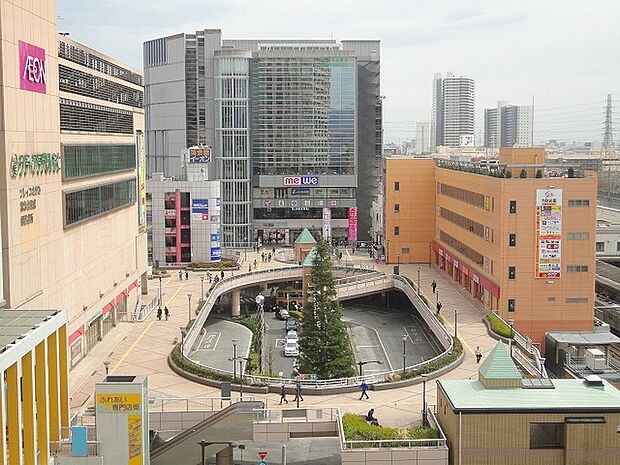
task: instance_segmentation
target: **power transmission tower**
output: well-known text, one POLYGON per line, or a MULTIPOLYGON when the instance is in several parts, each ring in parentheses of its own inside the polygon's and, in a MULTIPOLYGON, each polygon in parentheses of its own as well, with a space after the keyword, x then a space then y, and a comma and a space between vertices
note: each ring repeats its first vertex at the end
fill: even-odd
POLYGON ((609 154, 614 154, 613 127, 613 115, 612 94, 607 94, 607 100, 605 113, 604 130, 602 147, 603 151, 609 154))

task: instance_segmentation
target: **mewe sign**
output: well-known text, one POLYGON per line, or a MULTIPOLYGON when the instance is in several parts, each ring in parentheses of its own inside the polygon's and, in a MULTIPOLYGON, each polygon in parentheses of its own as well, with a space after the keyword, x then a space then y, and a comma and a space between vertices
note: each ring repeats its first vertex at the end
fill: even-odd
POLYGON ((310 176, 283 176, 283 186, 319 186, 319 176, 314 176, 308 175, 310 176))
POLYGON ((41 93, 46 93, 46 58, 44 49, 19 40, 19 60, 20 82, 20 88, 29 91, 41 93))

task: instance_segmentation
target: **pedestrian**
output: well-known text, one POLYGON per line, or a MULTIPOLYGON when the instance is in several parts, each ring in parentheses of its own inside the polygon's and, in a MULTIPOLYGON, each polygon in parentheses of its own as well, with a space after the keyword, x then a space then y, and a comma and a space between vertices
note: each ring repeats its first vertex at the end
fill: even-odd
POLYGON ((186 272, 185 270, 185 279, 188 280, 189 275, 187 270, 186 272))
POLYGON ((374 408, 373 408, 369 410, 365 419, 373 426, 380 426, 380 425, 377 418, 374 417, 374 408))
POLYGON ((212 283, 212 276, 209 272, 207 273, 208 277, 209 283, 212 283))
POLYGON ((478 365, 482 357, 482 353, 480 347, 478 346, 476 346, 475 353, 477 363, 478 365))
POLYGON ((360 398, 361 401, 364 397, 364 395, 366 399, 369 399, 369 397, 367 393, 367 391, 369 388, 369 387, 365 381, 363 379, 359 387, 359 388, 362 392, 360 398))
POLYGON ((222 270, 220 274, 220 277, 222 281, 224 278, 224 271, 222 270))
POLYGON ((162 311, 161 307, 158 307, 157 312, 157 319, 161 321, 162 315, 162 311))
POLYGON ((282 404, 283 401, 287 403, 288 405, 288 400, 286 399, 286 395, 285 386, 286 385, 282 384, 280 390, 280 400, 279 404, 282 404))
POLYGON ((272 258, 272 253, 269 253, 268 256, 268 262, 271 262, 272 258))
POLYGON ((164 307, 164 312, 166 322, 168 319, 169 321, 169 310, 167 306, 164 307))
POLYGON ((261 258, 262 262, 265 262, 265 254, 263 251, 261 254, 261 258))
POLYGON ((339 252, 339 261, 341 261, 343 256, 343 253, 341 252, 339 252))
POLYGON ((275 255, 276 248, 274 247, 272 247, 272 254, 275 255))
POLYGON ((301 385, 298 381, 296 384, 296 388, 295 397, 293 400, 295 403, 299 398, 299 401, 304 401, 303 394, 302 396, 301 389, 301 385))
POLYGON ((183 273, 180 269, 179 271, 179 279, 181 282, 183 277, 183 273))
POLYGON ((441 315, 440 314, 440 313, 442 306, 441 302, 438 301, 436 305, 437 311, 437 316, 441 315))
POLYGON ((257 261, 255 258, 253 263, 254 265, 254 269, 258 268, 257 267, 257 261))
POLYGON ((252 271, 252 267, 251 263, 248 267, 248 272, 251 272, 252 271))
POLYGON ((435 280, 434 279, 431 284, 432 292, 434 295, 436 290, 437 284, 435 280))

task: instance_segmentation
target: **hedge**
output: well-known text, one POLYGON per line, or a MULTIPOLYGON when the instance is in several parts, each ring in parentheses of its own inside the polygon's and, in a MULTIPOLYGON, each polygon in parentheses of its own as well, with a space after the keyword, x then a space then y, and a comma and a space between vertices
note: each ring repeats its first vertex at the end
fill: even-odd
POLYGON ((511 328, 504 322, 493 313, 487 313, 486 318, 490 325, 492 331, 496 334, 503 337, 508 338, 513 338, 513 332, 511 328))
POLYGON ((216 268, 214 269, 225 268, 236 268, 238 264, 236 261, 224 259, 218 262, 193 262, 189 264, 189 267, 199 269, 211 269, 216 268))
POLYGON ((427 373, 431 373, 441 369, 447 366, 458 359, 463 352, 463 347, 459 339, 455 338, 452 352, 445 355, 437 360, 418 369, 407 371, 403 375, 399 376, 401 380, 415 378, 427 373))
MULTIPOLYGON (((375 426, 371 425, 365 420, 365 416, 351 413, 345 413, 342 418, 345 440, 357 441, 400 440, 431 439, 435 439, 439 438, 439 434, 438 430, 430 427, 416 426, 409 428, 394 428, 375 426)), ((397 447, 403 444, 397 443, 391 444, 387 443, 384 447, 397 447)), ((365 447, 361 443, 358 447, 365 447)))
POLYGON ((171 355, 172 360, 175 365, 185 371, 200 377, 220 381, 233 381, 233 377, 229 375, 225 375, 217 373, 191 361, 186 358, 182 357, 180 347, 182 346, 178 343, 173 349, 171 355))

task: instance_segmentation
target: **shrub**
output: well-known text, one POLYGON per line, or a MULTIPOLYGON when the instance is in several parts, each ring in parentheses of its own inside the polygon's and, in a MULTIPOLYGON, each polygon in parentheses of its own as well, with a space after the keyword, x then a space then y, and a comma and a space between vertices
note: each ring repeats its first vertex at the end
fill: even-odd
MULTIPOLYGON (((342 418, 344 434, 346 440, 364 440, 369 441, 390 440, 434 439, 439 437, 438 430, 429 427, 417 426, 410 428, 394 428, 375 426, 371 425, 365 420, 365 416, 351 413, 345 413, 342 418)), ((387 443, 384 447, 399 447, 398 443, 391 444, 387 443)), ((363 445, 358 446, 363 448, 363 445)))
POLYGON ((418 369, 407 371, 401 377, 402 380, 417 378, 423 374, 435 372, 447 366, 458 359, 464 351, 460 341, 457 337, 454 341, 454 344, 452 352, 447 354, 431 363, 425 365, 418 369))
POLYGON ((232 260, 224 259, 218 262, 193 262, 188 265, 192 268, 202 269, 206 269, 233 268, 237 268, 237 262, 232 260))
POLYGON ((511 328, 493 313, 491 312, 486 315, 486 320, 490 323, 491 331, 496 334, 503 337, 508 338, 512 338, 513 334, 511 328))
POLYGON ((543 174, 541 170, 539 168, 536 172, 536 173, 535 177, 538 178, 542 178, 543 176, 543 174))
POLYGON ((172 362, 178 367, 185 371, 200 377, 220 381, 231 381, 233 380, 232 376, 220 374, 212 371, 181 356, 180 344, 177 344, 173 349, 171 355, 172 362))
POLYGON ((520 173, 520 178, 527 178, 527 173, 525 169, 522 169, 520 173))

